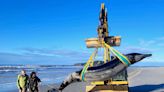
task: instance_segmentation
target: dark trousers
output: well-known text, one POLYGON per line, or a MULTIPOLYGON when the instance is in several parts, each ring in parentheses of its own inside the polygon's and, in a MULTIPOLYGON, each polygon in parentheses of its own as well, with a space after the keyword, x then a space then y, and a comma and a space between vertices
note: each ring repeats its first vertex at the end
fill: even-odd
POLYGON ((34 89, 30 88, 30 92, 39 92, 39 91, 37 87, 34 89))

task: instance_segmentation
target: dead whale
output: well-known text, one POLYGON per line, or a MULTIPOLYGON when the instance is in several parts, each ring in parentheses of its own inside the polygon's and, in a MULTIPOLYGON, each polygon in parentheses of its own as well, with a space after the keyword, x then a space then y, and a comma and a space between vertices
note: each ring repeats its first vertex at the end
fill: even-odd
MULTIPOLYGON (((90 67, 88 69, 84 76, 85 77, 85 81, 90 81, 88 82, 95 81, 104 81, 110 79, 114 76, 126 69, 128 66, 122 63, 118 58, 115 58, 109 62, 106 63, 101 65, 90 67)), ((59 88, 59 90, 62 90, 70 84, 74 82, 78 82, 82 81, 81 78, 80 73, 81 75, 82 70, 74 72, 68 76, 67 77, 62 83, 59 88)), ((131 64, 133 64, 137 62, 142 60, 143 59, 147 57, 149 57, 153 54, 145 54, 135 53, 132 53, 124 55, 127 57, 131 64)))

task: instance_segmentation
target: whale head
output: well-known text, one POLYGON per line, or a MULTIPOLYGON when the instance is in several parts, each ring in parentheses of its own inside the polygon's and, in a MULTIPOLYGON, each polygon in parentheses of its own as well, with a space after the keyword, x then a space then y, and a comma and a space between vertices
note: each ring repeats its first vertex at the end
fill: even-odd
POLYGON ((136 63, 136 62, 140 61, 145 58, 148 57, 152 56, 152 54, 147 54, 135 53, 131 53, 126 55, 129 60, 131 63, 132 64, 136 63))

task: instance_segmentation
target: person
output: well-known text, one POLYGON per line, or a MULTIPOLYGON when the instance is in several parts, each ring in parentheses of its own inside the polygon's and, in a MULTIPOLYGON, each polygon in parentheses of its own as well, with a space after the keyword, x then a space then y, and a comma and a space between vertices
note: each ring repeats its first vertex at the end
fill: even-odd
POLYGON ((39 92, 39 90, 38 85, 40 81, 41 83, 41 80, 37 77, 36 72, 32 72, 30 75, 29 82, 29 91, 32 92, 39 92))
POLYGON ((19 92, 27 92, 28 83, 28 79, 29 79, 28 75, 27 75, 25 70, 21 70, 21 72, 18 76, 17 81, 17 86, 19 90, 19 92))

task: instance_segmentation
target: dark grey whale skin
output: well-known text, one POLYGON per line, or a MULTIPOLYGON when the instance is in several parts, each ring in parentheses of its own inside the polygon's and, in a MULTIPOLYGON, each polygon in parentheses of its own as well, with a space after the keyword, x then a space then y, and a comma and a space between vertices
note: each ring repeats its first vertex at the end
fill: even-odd
MULTIPOLYGON (((114 58, 114 59, 109 62, 108 62, 104 64, 92 67, 89 67, 86 73, 85 74, 85 80, 90 82, 95 81, 104 81, 109 79, 121 72, 127 68, 127 66, 122 63, 118 58, 114 58)), ((59 88, 59 90, 62 90, 70 84, 75 82, 79 82, 81 81, 80 76, 80 75, 82 71, 82 70, 78 71, 72 73, 68 76, 67 77, 62 83, 59 88)), ((152 56, 152 54, 145 54, 135 53, 132 53, 124 55, 128 58, 132 65, 133 64, 137 62, 140 61, 145 58, 148 57, 152 56)))

